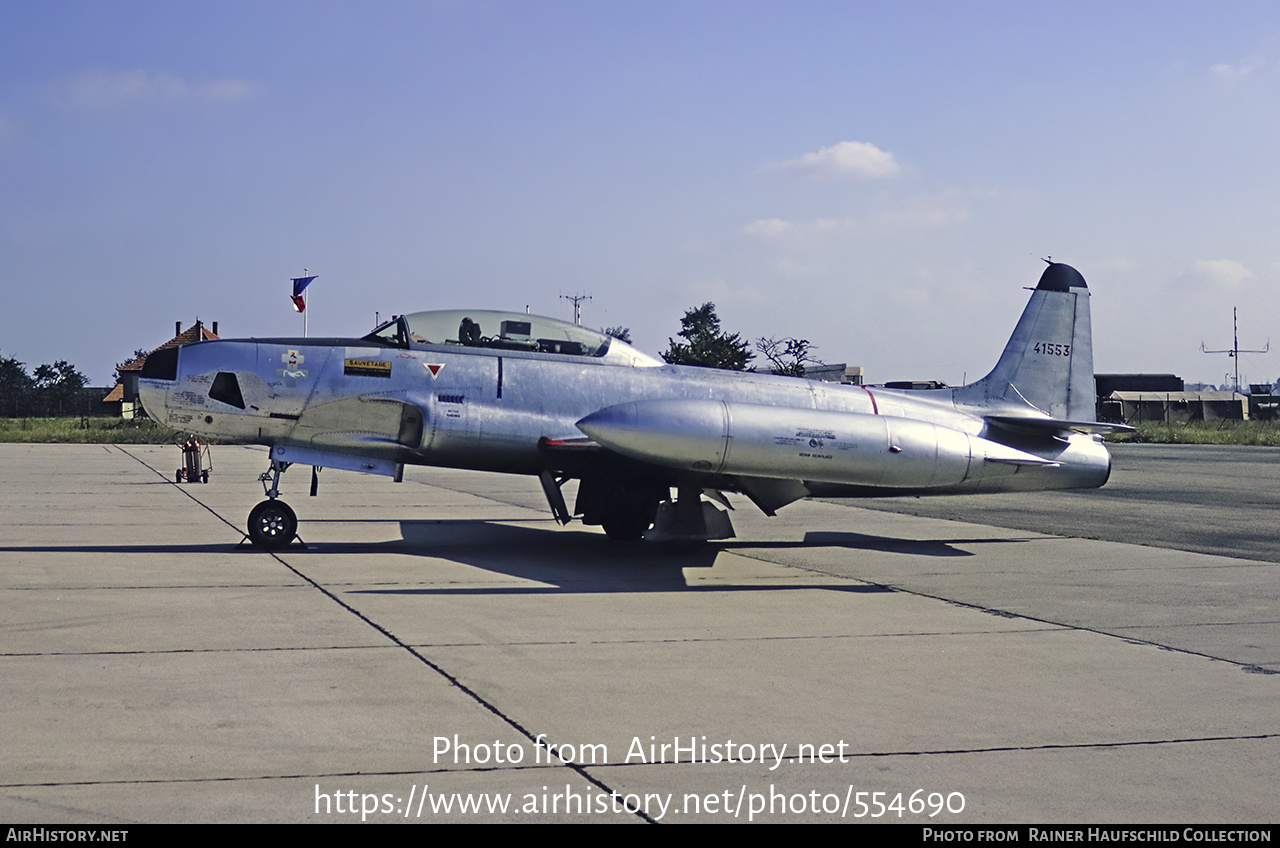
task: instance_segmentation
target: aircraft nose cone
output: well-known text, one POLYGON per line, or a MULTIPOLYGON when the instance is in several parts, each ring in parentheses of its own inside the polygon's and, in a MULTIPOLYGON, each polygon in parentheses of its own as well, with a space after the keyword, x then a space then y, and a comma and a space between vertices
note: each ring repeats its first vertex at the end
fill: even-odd
POLYGON ((166 405, 170 386, 177 380, 179 347, 156 350, 148 356, 139 374, 138 391, 138 399, 149 417, 162 422, 166 420, 166 405))

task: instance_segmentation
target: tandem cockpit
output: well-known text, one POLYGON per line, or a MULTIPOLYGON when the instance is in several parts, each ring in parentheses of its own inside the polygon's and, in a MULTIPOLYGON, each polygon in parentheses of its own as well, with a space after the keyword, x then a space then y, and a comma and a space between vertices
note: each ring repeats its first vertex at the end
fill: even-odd
POLYGON ((413 313, 397 316, 374 329, 362 340, 385 346, 409 349, 437 346, 460 349, 470 349, 538 354, 557 354, 590 358, 604 364, 620 364, 642 366, 659 366, 662 362, 609 335, 555 319, 528 314, 483 310, 445 310, 413 313))

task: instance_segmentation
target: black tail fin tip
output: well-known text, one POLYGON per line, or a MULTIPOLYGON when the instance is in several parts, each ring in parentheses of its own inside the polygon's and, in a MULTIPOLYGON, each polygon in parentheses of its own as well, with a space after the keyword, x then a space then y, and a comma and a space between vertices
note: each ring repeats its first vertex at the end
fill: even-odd
POLYGON ((1050 263, 1043 273, 1036 288, 1040 290, 1066 292, 1073 288, 1087 288, 1084 278, 1076 269, 1068 265, 1060 263, 1050 263))

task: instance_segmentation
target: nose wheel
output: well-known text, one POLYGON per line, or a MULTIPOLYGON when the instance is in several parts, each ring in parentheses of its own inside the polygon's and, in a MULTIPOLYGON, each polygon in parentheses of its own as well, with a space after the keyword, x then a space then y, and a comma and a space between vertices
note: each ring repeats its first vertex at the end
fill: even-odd
POLYGON ((248 535, 251 541, 258 546, 270 550, 283 549, 295 538, 298 524, 296 514, 286 503, 278 499, 268 499, 257 504, 249 514, 248 523, 248 535))

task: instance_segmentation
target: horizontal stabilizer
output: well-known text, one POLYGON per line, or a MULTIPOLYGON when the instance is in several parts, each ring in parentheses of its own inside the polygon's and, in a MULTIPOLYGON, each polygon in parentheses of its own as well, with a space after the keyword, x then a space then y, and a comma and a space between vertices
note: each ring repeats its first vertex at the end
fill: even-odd
POLYGON ((989 423, 1008 430, 1045 434, 1055 434, 1071 432, 1094 435, 1134 432, 1135 428, 1128 425, 1100 422, 1072 421, 1068 420, 1036 417, 1006 416, 993 416, 985 416, 989 423))

